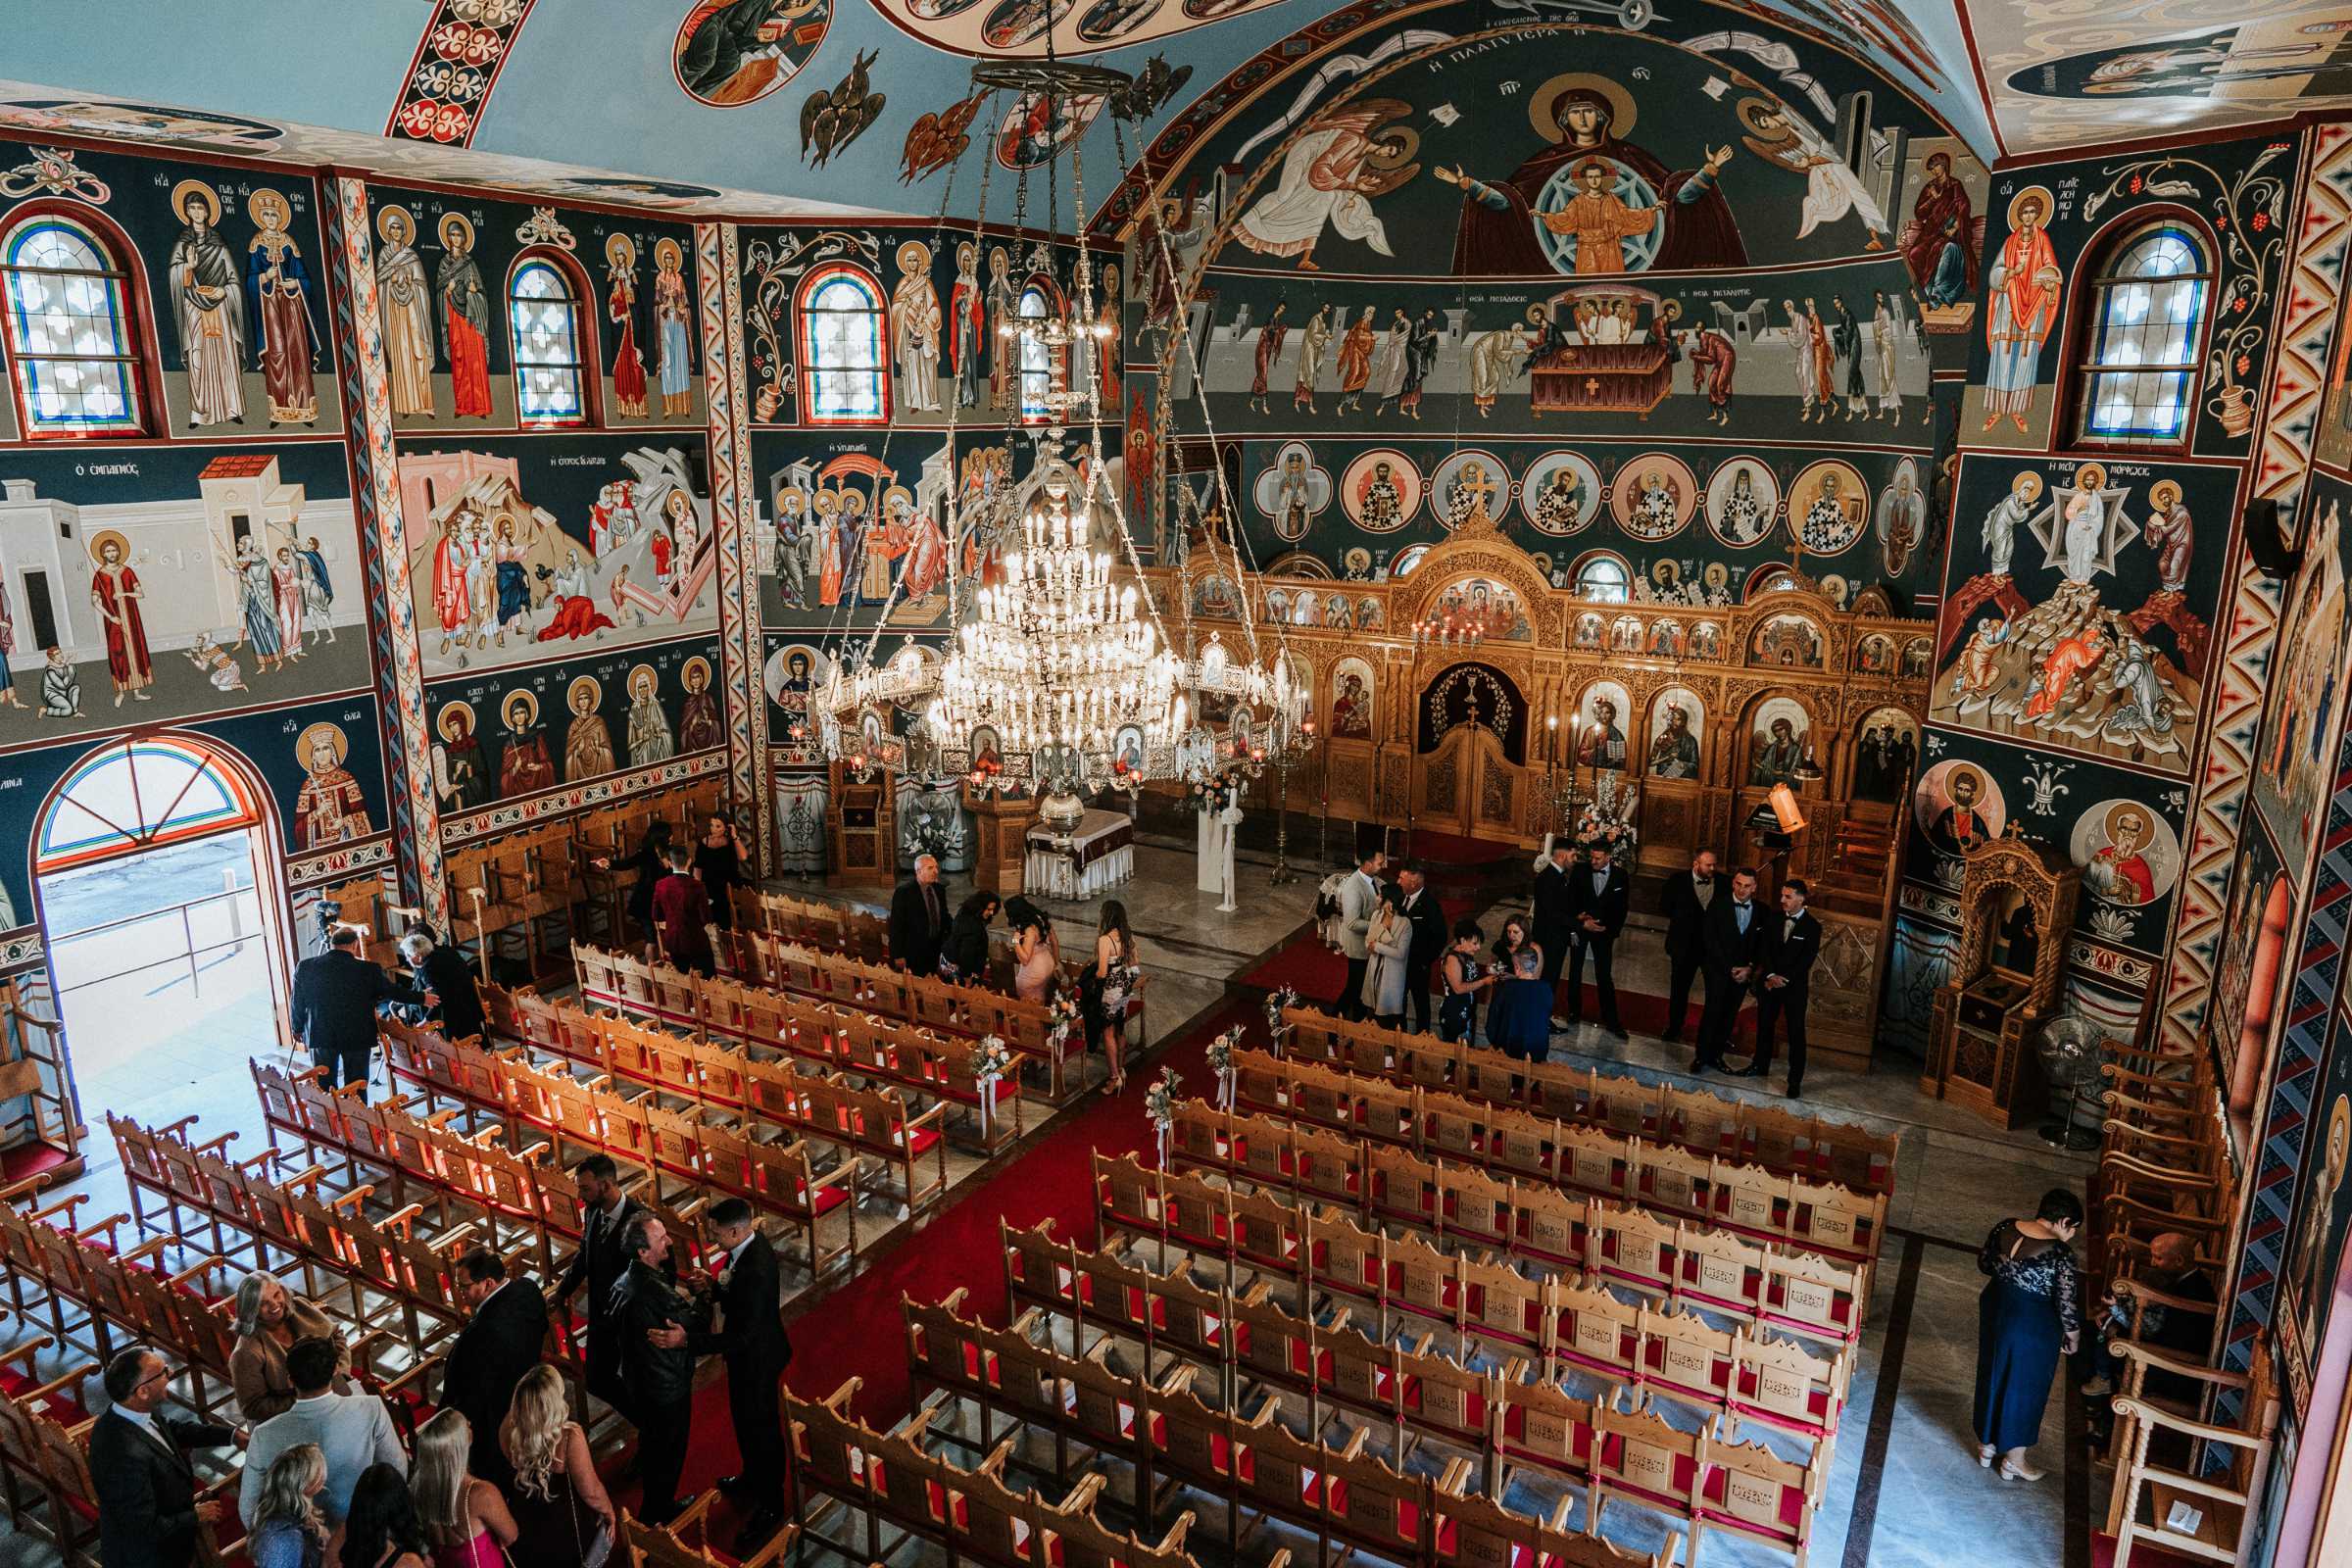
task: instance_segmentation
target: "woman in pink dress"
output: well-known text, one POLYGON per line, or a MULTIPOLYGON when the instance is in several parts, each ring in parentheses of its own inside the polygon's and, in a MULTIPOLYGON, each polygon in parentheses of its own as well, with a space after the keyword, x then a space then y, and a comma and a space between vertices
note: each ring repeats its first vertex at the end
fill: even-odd
POLYGON ((306 595, 300 564, 295 559, 291 547, 281 546, 275 552, 271 574, 285 659, 294 660, 303 658, 303 618, 306 595))
POLYGON ((458 1410, 444 1408, 418 1431, 410 1484, 419 1518, 432 1548, 434 1568, 505 1568, 505 1549, 516 1541, 518 1530, 499 1488, 469 1474, 470 1422, 458 1410))

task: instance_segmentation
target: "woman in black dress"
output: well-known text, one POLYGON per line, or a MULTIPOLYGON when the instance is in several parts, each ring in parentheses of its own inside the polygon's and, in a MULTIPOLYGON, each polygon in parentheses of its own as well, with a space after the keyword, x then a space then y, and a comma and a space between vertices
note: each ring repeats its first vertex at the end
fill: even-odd
POLYGON ((967 896, 953 918, 941 953, 940 971, 942 978, 963 985, 981 985, 987 981, 990 956, 989 928, 1001 906, 998 894, 980 889, 967 896))
POLYGON ((648 829, 635 854, 617 860, 602 856, 591 862, 598 868, 615 872, 635 871, 636 879, 629 891, 623 907, 628 925, 643 939, 649 957, 659 957, 658 939, 653 920, 653 894, 656 883, 666 873, 665 854, 673 836, 673 826, 666 820, 656 820, 648 829))
POLYGON ((2072 1192, 2055 1188, 2044 1195, 2032 1219, 2003 1219, 1990 1233, 1980 1254, 1980 1271, 1991 1277, 1980 1297, 1980 1348, 1974 1417, 1981 1465, 1990 1467, 1997 1452, 2003 1480, 2038 1480, 2044 1473, 2028 1467, 2026 1456, 2036 1438, 2061 1355, 2073 1353, 2080 1336, 2080 1275, 2070 1245, 2084 1218, 2082 1201, 2072 1192))
POLYGON ((695 848, 694 868, 708 895, 713 924, 723 931, 733 928, 733 892, 746 881, 742 869, 742 853, 731 818, 723 813, 712 812, 695 848))

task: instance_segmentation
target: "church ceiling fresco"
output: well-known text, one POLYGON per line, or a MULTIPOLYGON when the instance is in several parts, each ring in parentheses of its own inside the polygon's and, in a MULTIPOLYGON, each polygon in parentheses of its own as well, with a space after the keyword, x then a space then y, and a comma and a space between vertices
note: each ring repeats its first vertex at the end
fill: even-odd
MULTIPOLYGON (((1153 75, 1149 111, 1127 129, 1130 154, 1189 106, 1206 107, 1299 59, 1296 35, 1352 33, 1416 9, 1403 0, 671 0, 658 6, 578 0, 555 10, 529 0, 365 0, 270 16, 220 0, 185 0, 142 21, 147 47, 125 51, 68 0, 24 0, 11 34, 11 82, 0 82, 0 123, 217 150, 333 160, 382 174, 506 185, 546 195, 759 215, 861 194, 876 212, 929 214, 938 202, 926 181, 1020 127, 1016 102, 971 103, 971 60, 1054 51, 1153 75), (468 150, 509 164, 451 159, 468 150), (845 89, 858 112, 842 120, 845 89)), ((1664 12, 1640 0, 1496 0, 1453 29, 1546 23, 1665 37, 1770 35, 1806 56, 1807 71, 1868 77, 1884 114, 1906 98, 1978 158, 2250 123, 2341 105, 2352 92, 2352 5, 2289 0, 2164 0, 2091 14, 2047 0, 1689 0, 1664 12)), ((1049 137, 1054 151, 1072 141, 1106 173, 1118 151, 1105 114, 1049 137)), ((964 180, 956 203, 971 211, 979 181, 964 180)))

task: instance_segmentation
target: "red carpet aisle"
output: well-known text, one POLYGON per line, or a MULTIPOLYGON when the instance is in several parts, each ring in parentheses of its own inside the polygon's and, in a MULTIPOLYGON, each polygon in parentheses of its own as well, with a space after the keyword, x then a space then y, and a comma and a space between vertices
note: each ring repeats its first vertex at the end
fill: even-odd
MULTIPOLYGON (((945 1208, 924 1216, 917 1229, 849 1281, 802 1307, 786 1322, 795 1352, 785 1382, 799 1396, 822 1398, 852 1375, 864 1379, 856 1412, 886 1429, 913 1404, 901 1307, 902 1294, 934 1302, 960 1286, 968 1289, 964 1311, 1000 1325, 1007 1320, 999 1219, 1026 1228, 1051 1217, 1063 1238, 1093 1239, 1090 1152, 1150 1154, 1151 1131, 1144 1112, 1145 1092, 1164 1067, 1175 1067, 1186 1096, 1209 1096, 1214 1086, 1204 1058, 1208 1041, 1237 1022, 1250 1025, 1252 1038, 1264 1042, 1262 998, 1244 992, 1211 1006, 1144 1064, 1131 1063, 1128 1090, 1114 1101, 1099 1094, 995 1174, 955 1190, 945 1208)), ((688 1497, 738 1467, 722 1374, 697 1395, 692 1443, 679 1494, 688 1497)), ((712 1541, 728 1541, 739 1521, 722 1498, 713 1518, 712 1541)), ((637 1483, 607 1480, 617 1502, 633 1506, 640 1494, 637 1483)))

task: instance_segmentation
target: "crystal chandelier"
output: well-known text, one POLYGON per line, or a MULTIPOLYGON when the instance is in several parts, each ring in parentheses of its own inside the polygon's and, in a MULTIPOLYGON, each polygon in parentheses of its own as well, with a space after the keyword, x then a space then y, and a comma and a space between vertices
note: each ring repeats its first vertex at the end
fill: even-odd
POLYGON ((951 739, 994 738, 1000 748, 1040 758, 1039 783, 1056 793, 1079 793, 1143 773, 1153 751, 1170 747, 1185 729, 1185 700, 1176 692, 1183 666, 1138 611, 1138 588, 1111 583, 1112 556, 1088 550, 1088 515, 1073 509, 1066 472, 1056 471, 1021 523, 1023 547, 1004 556, 1003 581, 978 590, 972 618, 960 628, 958 649, 945 661, 925 719, 933 734, 951 739))

